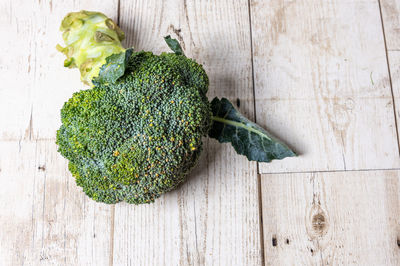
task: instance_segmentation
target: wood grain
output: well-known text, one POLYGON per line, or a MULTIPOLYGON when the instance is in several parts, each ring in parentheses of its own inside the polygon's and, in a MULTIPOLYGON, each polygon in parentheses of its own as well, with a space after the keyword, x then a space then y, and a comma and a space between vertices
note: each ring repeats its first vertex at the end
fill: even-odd
POLYGON ((398 168, 400 164, 392 98, 378 1, 346 1, 342 0, 324 1, 290 1, 270 0, 268 1, 251 1, 251 14, 254 51, 254 63, 257 121, 288 143, 299 153, 300 157, 287 159, 269 164, 260 164, 260 173, 341 170, 398 168))
POLYGON ((386 43, 388 51, 400 51, 400 1, 396 0, 379 0, 380 4, 382 15, 383 24, 386 38, 386 43))
POLYGON ((107 265, 110 257, 111 218, 111 207, 96 203, 88 199, 77 187, 67 168, 67 162, 56 152, 55 135, 60 122, 59 111, 64 101, 68 99, 74 91, 84 88, 80 84, 78 71, 67 71, 63 66, 64 56, 56 51, 55 45, 61 42, 61 35, 58 29, 62 18, 69 12, 84 9, 94 9, 105 12, 115 19, 118 11, 116 1, 110 1, 106 3, 73 1, 2 1, 0 5, 2 15, 0 25, 3 38, 0 62, 0 151, 0 265, 107 265))
MULTIPOLYGON (((222 145, 212 140, 205 140, 205 149, 199 164, 186 183, 176 190, 167 194, 156 201, 154 205, 136 206, 120 204, 115 207, 114 246, 114 265, 261 265, 261 247, 256 163, 247 162, 243 156, 236 155, 233 149, 227 145, 222 145)), ((180 40, 187 56, 195 58, 204 65, 210 79, 209 99, 216 95, 228 97, 232 100, 240 99, 240 110, 250 118, 254 115, 251 70, 251 55, 247 1, 162 1, 153 1, 121 1, 120 24, 127 33, 127 47, 132 45, 138 50, 169 51, 162 37, 169 34, 180 40)))
POLYGON ((388 51, 388 56, 389 64, 391 75, 391 82, 395 105, 395 113, 397 117, 397 123, 399 123, 400 119, 400 51, 388 51))
POLYGON ((400 249, 399 245, 400 237, 400 172, 395 169, 385 171, 364 171, 324 173, 278 174, 262 175, 264 238, 266 265, 400 265, 400 249))
POLYGON ((400 122, 400 5, 397 0, 319 1, 247 0, 231 1, 182 0, 42 1, 0 1, 0 29, 3 37, 0 48, 0 265, 262 265, 392 265, 400 265, 400 164, 395 115, 400 122), (135 206, 122 203, 114 206, 95 203, 84 195, 69 173, 66 161, 58 154, 54 137, 60 123, 59 110, 72 93, 85 87, 80 83, 78 71, 67 70, 61 65, 65 57, 54 49, 62 41, 59 29, 60 20, 68 12, 82 9, 101 11, 117 21, 126 33, 125 45, 158 53, 169 50, 161 37, 170 34, 180 41, 187 55, 203 64, 210 78, 209 98, 225 96, 235 103, 240 111, 289 143, 302 156, 258 166, 262 175, 257 176, 257 164, 237 155, 229 145, 206 139, 203 155, 186 183, 149 205, 135 206), (394 168, 390 170, 364 170, 394 168))
POLYGON ((97 203, 87 198, 76 185, 68 170, 66 161, 60 158, 54 141, 14 141, 0 142, 1 155, 0 162, 0 265, 107 265, 110 253, 111 206, 97 203))
POLYGON ((0 105, 0 140, 17 140, 25 139, 29 140, 54 138, 60 123, 60 110, 64 102, 76 91, 87 88, 80 81, 80 75, 78 69, 70 70, 63 67, 65 56, 55 49, 56 44, 64 45, 59 28, 62 19, 68 12, 79 11, 83 9, 94 10, 106 13, 110 17, 116 20, 118 12, 118 0, 106 1, 35 1, 12 0, 0 2, 1 13, 0 30, 3 36, 7 36, 2 43, 3 54, 0 58, 0 98, 4 99, 0 105))
POLYGON ((394 100, 395 114, 397 118, 397 130, 400 119, 400 2, 396 1, 388 0, 381 0, 380 3, 382 20, 384 31, 387 56, 388 63, 388 67, 390 72, 392 91, 394 100))

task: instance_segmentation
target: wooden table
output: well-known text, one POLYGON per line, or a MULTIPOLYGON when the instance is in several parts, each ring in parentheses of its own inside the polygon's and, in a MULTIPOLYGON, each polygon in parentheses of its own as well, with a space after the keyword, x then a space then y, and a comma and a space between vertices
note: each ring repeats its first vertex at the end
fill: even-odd
POLYGON ((0 265, 314 265, 400 265, 400 166, 398 125, 400 117, 400 0, 310 0, 298 1, 268 0, 224 0, 214 1, 174 0, 50 1, 2 0, 0 4, 1 15, 0 98, 0 265), (149 205, 135 206, 126 204, 104 205, 88 199, 76 185, 55 145, 55 133, 60 124, 59 109, 72 93, 85 88, 80 82, 78 72, 62 68, 63 56, 55 50, 55 45, 61 42, 59 24, 65 13, 83 9, 101 11, 116 20, 128 36, 124 45, 156 52, 169 51, 161 37, 170 34, 181 41, 186 54, 204 65, 210 77, 209 97, 224 96, 236 103, 240 111, 281 138, 297 151, 301 156, 267 164, 257 164, 237 155, 229 145, 205 139, 205 151, 198 166, 184 185, 149 205))

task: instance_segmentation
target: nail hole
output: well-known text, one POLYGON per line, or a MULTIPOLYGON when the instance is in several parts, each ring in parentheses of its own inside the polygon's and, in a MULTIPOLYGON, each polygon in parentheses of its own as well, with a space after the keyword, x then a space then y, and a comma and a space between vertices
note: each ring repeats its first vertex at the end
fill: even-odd
POLYGON ((40 165, 42 166, 38 166, 38 170, 45 171, 46 169, 45 165, 40 165))
POLYGON ((237 97, 236 102, 237 107, 240 107, 240 99, 238 98, 237 97))
POLYGON ((277 240, 276 236, 273 236, 272 239, 272 246, 276 247, 277 245, 277 240))
POLYGON ((314 250, 311 248, 310 250, 313 255, 314 251, 314 250))
POLYGON ((289 239, 286 239, 286 244, 288 244, 289 246, 290 243, 289 239))
POLYGON ((397 238, 397 245, 400 249, 400 238, 397 238))

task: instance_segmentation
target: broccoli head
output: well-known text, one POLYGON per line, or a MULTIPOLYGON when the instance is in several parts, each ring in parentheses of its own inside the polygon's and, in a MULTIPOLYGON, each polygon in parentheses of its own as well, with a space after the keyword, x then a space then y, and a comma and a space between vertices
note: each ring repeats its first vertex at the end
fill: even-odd
POLYGON ((143 203, 152 201, 163 193, 172 189, 182 182, 199 157, 202 146, 202 136, 206 135, 210 127, 211 109, 206 94, 208 86, 207 76, 201 66, 184 56, 164 53, 158 56, 148 52, 131 53, 125 74, 114 83, 105 84, 101 83, 90 89, 77 92, 64 106, 61 111, 62 125, 57 134, 57 142, 61 154, 69 160, 69 168, 78 183, 89 197, 101 202, 112 203, 123 201, 130 203, 143 203))
POLYGON ((135 52, 131 49, 125 50, 120 43, 124 35, 114 22, 101 13, 82 11, 68 14, 63 21, 61 28, 66 47, 57 47, 68 56, 64 66, 80 68, 82 80, 93 87, 74 93, 61 110, 61 126, 57 133, 56 142, 62 155, 69 160, 69 170, 85 193, 94 200, 106 203, 114 203, 122 201, 136 204, 152 202, 163 193, 171 190, 183 182, 199 158, 202 148, 202 138, 208 134, 222 142, 232 142, 238 152, 245 155, 251 160, 268 161, 285 157, 293 154, 287 147, 271 138, 266 132, 241 116, 226 99, 214 99, 210 104, 206 95, 208 88, 208 77, 202 66, 185 56, 177 41, 168 37, 166 41, 175 52, 156 55, 150 52, 135 52), (266 145, 276 147, 262 152, 266 145), (255 149, 257 145, 263 148, 255 149))

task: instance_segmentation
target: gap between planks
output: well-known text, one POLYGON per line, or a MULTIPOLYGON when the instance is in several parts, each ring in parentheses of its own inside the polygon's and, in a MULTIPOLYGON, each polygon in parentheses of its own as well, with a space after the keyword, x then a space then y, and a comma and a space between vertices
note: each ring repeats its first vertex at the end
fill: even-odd
POLYGON ((354 172, 362 172, 381 171, 393 171, 400 170, 400 168, 378 168, 374 169, 363 169, 337 170, 330 170, 306 171, 294 171, 282 172, 278 172, 262 173, 258 175, 272 175, 291 174, 305 174, 324 173, 335 173, 354 172))
POLYGON ((393 89, 391 72, 389 59, 388 52, 386 37, 384 22, 382 11, 381 2, 381 0, 376 0, 378 1, 380 20, 381 18, 381 23, 383 38, 385 50, 386 59, 388 75, 391 92, 393 106, 393 110, 394 118, 396 129, 398 148, 399 155, 400 157, 400 152, 399 133, 398 124, 396 112, 396 104, 393 89))
MULTIPOLYGON (((263 222, 262 199, 262 192, 261 175, 259 167, 259 163, 257 161, 256 165, 257 183, 258 196, 259 214, 259 227, 260 237, 261 259, 261 265, 265 265, 265 254, 264 243, 263 222)), ((254 62, 253 41, 252 30, 251 9, 251 5, 250 0, 248 0, 248 9, 249 29, 249 33, 251 60, 251 76, 252 80, 251 82, 252 86, 253 98, 254 120, 255 124, 257 122, 256 99, 255 100, 256 95, 255 90, 255 81, 254 62)))
MULTIPOLYGON (((110 230, 110 250, 109 261, 109 265, 112 266, 115 264, 113 263, 114 257, 114 241, 115 217, 115 204, 113 204, 111 208, 110 230)), ((121 5, 120 0, 118 0, 117 5, 117 25, 120 26, 120 11, 121 5)))
POLYGON ((111 221, 110 230, 110 248, 109 265, 111 266, 113 265, 114 251, 114 236, 115 212, 115 204, 113 204, 111 208, 111 216, 110 223, 111 221))

